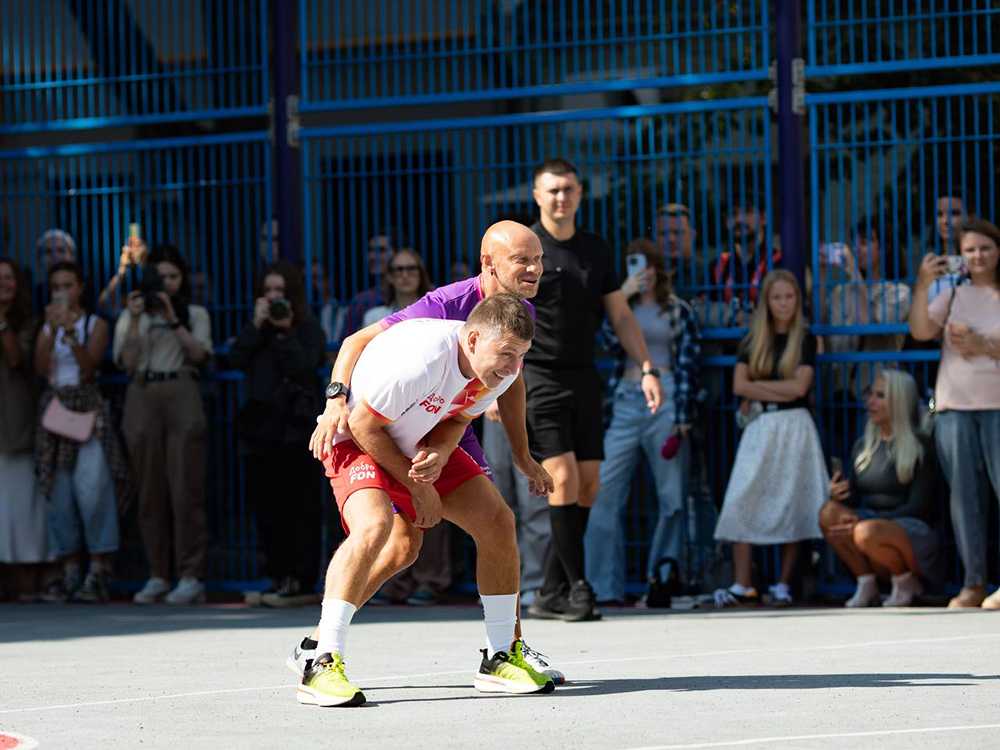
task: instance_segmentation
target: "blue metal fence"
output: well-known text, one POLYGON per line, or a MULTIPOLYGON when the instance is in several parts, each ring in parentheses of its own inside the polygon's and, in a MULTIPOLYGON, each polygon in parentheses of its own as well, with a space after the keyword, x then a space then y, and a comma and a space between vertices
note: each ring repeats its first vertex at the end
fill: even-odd
MULTIPOLYGON (((270 146, 265 132, 249 132, 231 135, 24 148, 0 151, 0 214, 9 218, 10 253, 32 271, 37 281, 45 281, 44 261, 36 255, 36 241, 45 230, 55 226, 68 232, 76 240, 79 258, 95 290, 101 289, 118 269, 121 247, 127 242, 130 223, 136 222, 148 245, 173 244, 183 252, 191 267, 195 299, 212 311, 215 340, 223 342, 237 333, 251 304, 252 282, 262 249, 261 230, 271 213, 270 170, 270 146)), ((35 299, 37 309, 45 302, 35 299)))
POLYGON ((1000 62, 1000 6, 988 0, 981 3, 977 0, 916 0, 909 2, 871 2, 867 0, 807 0, 807 76, 869 75, 897 71, 949 68, 972 65, 994 65, 1000 62))
MULTIPOLYGON (((572 159, 581 170, 586 189, 580 217, 584 225, 610 239, 618 261, 626 243, 642 235, 668 243, 664 222, 657 224, 657 208, 669 203, 686 203, 699 236, 699 251, 712 246, 716 255, 727 247, 725 207, 768 195, 763 210, 770 210, 772 136, 763 97, 545 113, 325 127, 302 128, 304 172, 305 254, 308 263, 321 262, 328 273, 334 296, 342 301, 366 286, 370 270, 362 252, 370 238, 389 229, 394 246, 411 246, 424 255, 434 280, 448 282, 452 263, 462 261, 475 270, 483 231, 498 215, 537 213, 531 193, 531 170, 547 156, 558 154, 572 159)), ((677 260, 687 287, 706 292, 722 290, 704 272, 698 277, 690 260, 677 260)))
POLYGON ((646 0, 622 1, 528 0, 524 2, 433 0, 359 2, 300 2, 302 112, 513 98, 686 85, 701 85, 766 78, 769 59, 768 5, 750 1, 702 4, 646 0))
POLYGON ((146 123, 266 114, 268 101, 266 0, 228 0, 206 3, 189 0, 7 0, 0 4, 0 33, 4 39, 0 59, 0 133, 89 128, 146 123))
MULTIPOLYGON (((629 240, 646 235, 664 246, 688 295, 702 297, 709 443, 705 475, 716 501, 722 497, 736 442, 731 349, 744 319, 719 301, 725 290, 708 272, 710 262, 733 250, 726 212, 751 203, 766 216, 765 247, 777 250, 774 166, 781 148, 760 88, 770 63, 772 11, 786 12, 784 4, 666 2, 662 0, 472 0, 339 2, 299 0, 304 236, 306 267, 328 282, 331 308, 372 284, 365 247, 379 233, 422 254, 438 284, 450 280, 459 261, 475 271, 481 232, 498 215, 533 212, 530 170, 547 155, 567 156, 581 166, 586 190, 581 222, 610 240, 618 257, 629 240), (677 257, 656 211, 671 202, 690 209, 698 264, 677 257), (325 114, 345 112, 347 124, 321 125, 325 114), (561 110, 539 113, 543 101, 561 110)), ((905 286, 925 248, 945 249, 938 219, 955 209, 996 218, 998 84, 982 81, 904 89, 882 76, 877 91, 859 90, 874 74, 994 65, 1000 61, 1000 8, 994 2, 871 3, 860 0, 807 0, 805 69, 808 92, 811 301, 814 329, 830 344, 817 373, 817 418, 826 447, 842 454, 860 423, 860 394, 876 363, 902 363, 926 385, 936 352, 897 352, 904 326, 905 286), (858 272, 832 261, 831 242, 845 244, 858 272)), ((271 243, 271 145, 262 131, 205 137, 186 125, 186 137, 146 138, 101 144, 43 145, 0 152, 0 212, 9 220, 10 251, 41 276, 33 246, 42 230, 58 225, 76 236, 85 268, 99 288, 114 271, 129 223, 137 221, 150 241, 176 243, 193 262, 200 299, 212 309, 216 341, 221 351, 249 313, 252 276, 271 243)), ((137 125, 264 115, 269 101, 267 0, 158 3, 147 0, 15 0, 0 5, 0 134, 137 125)), ((237 587, 256 577, 254 529, 245 508, 231 424, 241 394, 238 374, 218 371, 205 380, 205 399, 212 424, 210 577, 216 586, 237 587)), ((629 513, 631 582, 641 585, 650 509, 641 492, 629 513)), ((689 517, 692 558, 702 567, 715 556, 710 530, 689 517)), ((134 545, 123 555, 137 578, 142 555, 134 545)), ((325 284, 313 283, 312 300, 318 305, 325 284)))

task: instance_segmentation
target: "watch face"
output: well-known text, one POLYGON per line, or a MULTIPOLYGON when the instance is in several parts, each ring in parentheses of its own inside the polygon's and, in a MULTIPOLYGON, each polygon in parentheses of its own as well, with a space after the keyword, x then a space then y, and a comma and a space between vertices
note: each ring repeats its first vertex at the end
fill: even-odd
POLYGON ((341 395, 347 395, 349 392, 348 388, 343 384, 338 382, 329 383, 326 389, 326 399, 334 398, 341 395))

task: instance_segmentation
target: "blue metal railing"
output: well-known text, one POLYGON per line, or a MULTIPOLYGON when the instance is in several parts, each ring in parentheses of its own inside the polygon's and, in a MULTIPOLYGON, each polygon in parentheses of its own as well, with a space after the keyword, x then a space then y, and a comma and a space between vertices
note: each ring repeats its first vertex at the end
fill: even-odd
POLYGON ((974 213, 996 221, 1000 137, 1000 82, 807 95, 810 142, 812 268, 819 269, 813 289, 814 320, 822 326, 852 326, 869 323, 880 329, 843 332, 901 334, 909 309, 909 293, 899 285, 912 282, 925 252, 954 253, 957 247, 954 222, 974 213), (841 259, 842 249, 829 249, 829 243, 845 243, 848 257, 841 259), (836 262, 828 262, 833 252, 836 262))
MULTIPOLYGON (((207 305, 212 315, 215 340, 225 342, 238 331, 252 303, 253 278, 269 239, 261 232, 271 214, 270 171, 270 145, 264 131, 226 135, 0 150, 0 214, 18 219, 10 222, 10 254, 25 265, 38 283, 44 282, 46 270, 36 252, 36 241, 45 230, 55 226, 68 232, 76 241, 79 257, 96 295, 117 271, 122 247, 127 241, 130 223, 139 223, 142 237, 150 246, 167 243, 177 246, 190 264, 194 301, 207 305)), ((130 289, 131 275, 125 279, 125 290, 130 289)), ((45 300, 35 299, 36 310, 45 300)))
MULTIPOLYGON (((619 262, 626 243, 639 235, 659 240, 671 256, 676 254, 666 235, 666 220, 657 221, 658 208, 671 202, 687 205, 697 237, 696 250, 713 258, 733 247, 726 230, 726 207, 760 203, 761 213, 771 213, 771 132, 763 97, 501 116, 307 128, 301 130, 304 167, 304 253, 307 264, 322 263, 334 298, 343 301, 370 284, 371 269, 363 250, 370 238, 387 231, 394 246, 410 246, 423 255, 432 277, 438 284, 449 282, 453 263, 462 262, 475 271, 483 231, 496 217, 513 214, 536 215, 531 182, 532 169, 549 155, 563 155, 576 162, 586 187, 581 213, 582 224, 608 238, 619 262)), ((686 288, 721 296, 725 285, 710 278, 707 266, 682 257, 673 261, 686 288)))
POLYGON ((91 128, 266 114, 268 101, 266 0, 229 0, 200 4, 188 0, 166 3, 153 0, 10 0, 0 4, 0 32, 3 36, 3 51, 0 57, 0 133, 91 128))
POLYGON ((302 75, 302 112, 473 101, 721 83, 765 79, 769 61, 768 4, 744 1, 709 5, 651 0, 631 3, 542 0, 508 3, 497 0, 418 0, 406 3, 377 0, 362 4, 304 0, 300 4, 300 48, 302 75))
POLYGON ((872 3, 867 0, 808 0, 806 33, 808 54, 806 75, 813 76, 869 75, 881 73, 1000 64, 1000 5, 976 0, 953 0, 942 3, 926 0, 898 3, 872 3))

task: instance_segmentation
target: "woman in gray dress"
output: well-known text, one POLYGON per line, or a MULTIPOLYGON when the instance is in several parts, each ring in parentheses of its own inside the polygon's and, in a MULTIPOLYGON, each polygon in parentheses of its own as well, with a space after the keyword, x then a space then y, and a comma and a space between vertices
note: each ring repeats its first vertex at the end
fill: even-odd
POLYGON ((851 454, 851 478, 846 480, 838 471, 830 481, 830 500, 820 511, 820 524, 827 542, 857 578, 857 591, 846 603, 846 607, 866 607, 879 602, 878 577, 891 578, 891 593, 882 606, 909 606, 922 591, 921 578, 935 577, 937 561, 937 536, 932 527, 935 516, 934 488, 937 466, 932 440, 920 433, 916 383, 911 375, 897 370, 883 370, 874 380, 867 396, 868 421, 851 454))
POLYGON ((35 465, 33 456, 36 396, 31 356, 34 327, 30 314, 29 295, 30 287, 20 265, 12 259, 0 257, 0 478, 0 563, 18 566, 21 580, 16 584, 25 600, 32 599, 37 595, 40 569, 35 563, 42 563, 46 557, 45 504, 36 492, 35 465))

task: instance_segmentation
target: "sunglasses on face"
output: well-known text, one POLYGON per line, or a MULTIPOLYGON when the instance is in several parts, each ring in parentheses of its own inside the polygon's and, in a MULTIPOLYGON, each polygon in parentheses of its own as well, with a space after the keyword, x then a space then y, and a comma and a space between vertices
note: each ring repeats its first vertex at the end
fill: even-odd
POLYGON ((418 273, 420 269, 418 265, 406 265, 404 266, 396 266, 390 268, 390 272, 394 274, 413 273, 418 273))

